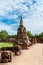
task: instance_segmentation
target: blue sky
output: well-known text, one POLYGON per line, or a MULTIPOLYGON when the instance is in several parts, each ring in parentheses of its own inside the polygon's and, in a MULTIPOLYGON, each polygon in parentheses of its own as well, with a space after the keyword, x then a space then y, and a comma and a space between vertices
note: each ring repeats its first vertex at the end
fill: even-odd
POLYGON ((6 30, 9 34, 13 34, 12 35, 17 33, 18 26, 19 26, 20 19, 21 13, 23 18, 23 23, 27 30, 27 31, 31 31, 33 34, 42 32, 43 30, 43 0, 0 0, 0 32, 2 30, 6 30))

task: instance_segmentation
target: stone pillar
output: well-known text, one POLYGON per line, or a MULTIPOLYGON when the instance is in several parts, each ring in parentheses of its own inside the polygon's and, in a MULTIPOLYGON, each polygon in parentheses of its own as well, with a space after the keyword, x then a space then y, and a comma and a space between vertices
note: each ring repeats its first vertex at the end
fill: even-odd
POLYGON ((37 43, 37 41, 35 37, 32 37, 31 42, 33 44, 37 43))
POLYGON ((1 63, 6 63, 11 62, 11 52, 9 51, 2 51, 1 56, 1 63))
POLYGON ((37 43, 37 39, 35 37, 34 39, 34 43, 37 43))

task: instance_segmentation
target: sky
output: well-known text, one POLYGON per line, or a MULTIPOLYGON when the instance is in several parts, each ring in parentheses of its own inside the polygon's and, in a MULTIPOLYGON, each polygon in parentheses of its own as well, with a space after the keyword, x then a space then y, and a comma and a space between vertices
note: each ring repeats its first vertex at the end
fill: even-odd
POLYGON ((17 34, 17 30, 19 26, 21 14, 22 14, 23 23, 26 28, 26 31, 30 31, 34 34, 40 34, 38 33, 43 32, 43 0, 0 0, 0 32, 2 30, 6 30, 8 33, 12 35, 17 34))

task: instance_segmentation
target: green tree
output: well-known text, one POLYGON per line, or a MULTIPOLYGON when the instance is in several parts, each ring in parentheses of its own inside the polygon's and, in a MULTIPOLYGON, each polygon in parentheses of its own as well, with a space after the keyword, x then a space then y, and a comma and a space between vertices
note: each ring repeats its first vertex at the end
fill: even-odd
POLYGON ((33 35, 32 35, 31 31, 27 31, 27 34, 29 38, 32 38, 33 35))
POLYGON ((43 38, 43 33, 42 31, 39 35, 39 38, 43 38))
POLYGON ((0 38, 7 38, 8 36, 8 35, 7 31, 3 30, 0 32, 0 38))
POLYGON ((39 35, 37 34, 34 35, 35 38, 39 38, 39 35))
POLYGON ((8 38, 16 38, 16 35, 8 35, 8 38))

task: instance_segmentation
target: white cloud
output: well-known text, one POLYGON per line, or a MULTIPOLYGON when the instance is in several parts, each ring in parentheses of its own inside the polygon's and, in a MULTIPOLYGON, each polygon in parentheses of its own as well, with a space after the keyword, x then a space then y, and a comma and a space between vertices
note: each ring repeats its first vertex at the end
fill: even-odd
MULTIPOLYGON (((23 1, 23 0, 2 0, 0 1, 0 15, 7 15, 8 14, 8 12, 11 12, 13 10, 15 11, 15 10, 19 10, 20 11, 20 13, 24 13, 25 12, 26 15, 26 12, 29 13, 32 15, 34 14, 34 10, 36 10, 36 12, 38 12, 40 15, 41 11, 43 11, 43 4, 40 4, 41 2, 43 2, 42 0, 40 1, 40 0, 36 1, 36 4, 32 4, 33 2, 32 0, 29 1, 29 0, 28 1, 26 0, 23 1), (28 6, 30 7, 30 9, 28 9, 28 6), (33 13, 31 14, 32 11, 33 13), (25 4, 23 4, 25 2, 25 4), (27 6, 27 5, 29 5, 27 6), (29 11, 30 10, 30 12, 29 11)), ((17 12, 18 13, 18 12, 17 12)), ((38 14, 37 14, 38 15, 38 14)))
MULTIPOLYGON (((43 28, 43 0, 34 0, 35 2, 34 4, 33 0, 0 0, 0 16, 3 16, 7 18, 8 19, 13 19, 13 20, 18 18, 18 14, 17 16, 18 13, 23 15, 24 17, 24 25, 26 26, 27 30, 29 30, 33 32, 34 34, 36 32, 37 33, 41 31, 43 31, 42 26, 43 28), (25 18, 26 16, 26 20, 25 18), (23 3, 24 3, 24 4, 23 5, 23 3)), ((1 22, 0 23, 0 30, 5 29, 6 31, 7 29, 10 34, 15 32, 16 31, 12 29, 14 29, 13 26, 14 26, 16 30, 16 24, 12 25, 10 25, 10 26, 1 22), (2 24, 2 25, 1 26, 1 24, 2 24)), ((2 17, 2 19, 3 19, 3 18, 2 17)), ((0 19, 0 21, 1 21, 1 20, 0 19)), ((16 21, 17 21, 17 20, 16 19, 16 21)))
POLYGON ((7 19, 13 19, 13 20, 17 18, 19 16, 16 14, 12 15, 6 15, 7 19))
POLYGON ((43 17, 39 18, 41 17, 38 18, 34 17, 32 17, 28 19, 24 19, 24 26, 26 27, 27 31, 30 31, 35 34, 35 33, 39 33, 43 31, 42 27, 43 29, 43 17))
POLYGON ((6 30, 9 34, 13 34, 12 35, 17 33, 18 32, 12 29, 13 26, 12 25, 8 25, 4 23, 0 22, 0 32, 2 30, 6 30))

